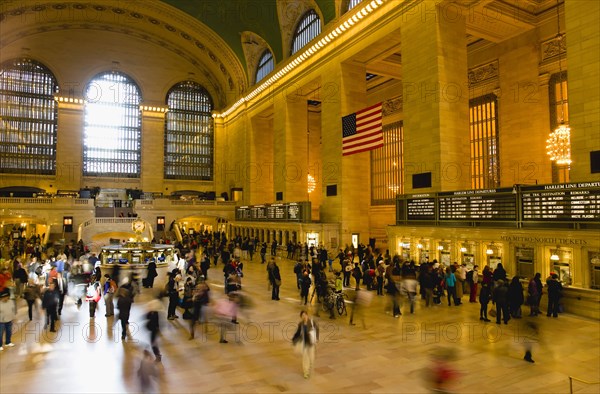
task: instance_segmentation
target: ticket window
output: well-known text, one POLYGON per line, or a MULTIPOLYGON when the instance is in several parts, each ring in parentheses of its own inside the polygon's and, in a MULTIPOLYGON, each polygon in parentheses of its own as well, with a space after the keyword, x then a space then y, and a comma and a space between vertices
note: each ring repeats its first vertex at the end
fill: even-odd
POLYGON ((501 257, 497 256, 488 255, 487 257, 488 261, 488 264, 491 270, 495 270, 498 266, 498 264, 502 263, 501 257))
POLYGON ((572 284, 572 279, 570 265, 571 264, 558 262, 553 264, 553 272, 554 272, 558 275, 558 279, 563 285, 568 286, 572 284))
POLYGON ((551 255, 550 259, 551 263, 551 271, 558 275, 558 279, 564 286, 568 286, 572 285, 571 256, 571 251, 563 248, 551 249, 551 255))
POLYGON ((600 252, 589 252, 589 258, 591 270, 591 289, 600 289, 600 252))
POLYGON ((534 249, 527 247, 516 247, 515 250, 515 259, 517 267, 517 275, 523 278, 533 278, 535 273, 534 270, 534 249))
POLYGON ((430 251, 426 249, 418 249, 420 250, 419 257, 420 264, 425 264, 430 262, 430 251))
POLYGON ((475 259, 473 254, 465 253, 463 253, 462 256, 462 263, 465 264, 468 271, 473 270, 475 263, 475 259))

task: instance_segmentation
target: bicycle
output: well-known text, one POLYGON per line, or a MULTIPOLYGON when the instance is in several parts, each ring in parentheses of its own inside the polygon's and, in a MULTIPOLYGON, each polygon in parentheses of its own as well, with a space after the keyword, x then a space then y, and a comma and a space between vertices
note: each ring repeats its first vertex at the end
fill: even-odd
POLYGON ((347 311, 345 299, 347 298, 346 294, 342 292, 338 293, 330 289, 327 295, 323 300, 322 307, 323 311, 329 311, 335 308, 340 316, 343 315, 347 315, 347 311))

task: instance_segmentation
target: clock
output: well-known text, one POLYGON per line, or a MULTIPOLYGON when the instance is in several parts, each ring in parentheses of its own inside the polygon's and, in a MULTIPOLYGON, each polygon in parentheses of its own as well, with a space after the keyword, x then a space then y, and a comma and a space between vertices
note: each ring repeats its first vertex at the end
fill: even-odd
POLYGON ((135 233, 140 234, 145 230, 146 226, 145 222, 143 220, 139 220, 139 219, 132 222, 132 228, 135 233))

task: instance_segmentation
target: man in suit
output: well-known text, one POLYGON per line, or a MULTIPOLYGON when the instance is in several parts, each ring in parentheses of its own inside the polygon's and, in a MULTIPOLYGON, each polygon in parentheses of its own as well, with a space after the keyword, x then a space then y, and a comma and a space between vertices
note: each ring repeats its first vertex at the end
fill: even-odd
POLYGON ((56 280, 56 288, 58 292, 58 320, 60 320, 61 313, 63 308, 65 296, 68 294, 68 285, 67 281, 62 272, 58 272, 56 280))

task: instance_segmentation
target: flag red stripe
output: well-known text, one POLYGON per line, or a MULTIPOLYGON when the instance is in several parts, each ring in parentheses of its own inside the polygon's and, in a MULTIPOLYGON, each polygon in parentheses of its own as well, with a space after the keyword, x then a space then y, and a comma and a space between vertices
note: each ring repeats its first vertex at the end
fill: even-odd
POLYGON ((383 140, 383 137, 379 131, 374 131, 376 132, 369 133, 365 133, 358 135, 357 135, 343 139, 343 143, 344 145, 348 143, 353 143, 361 140, 370 138, 374 136, 380 136, 383 140))

